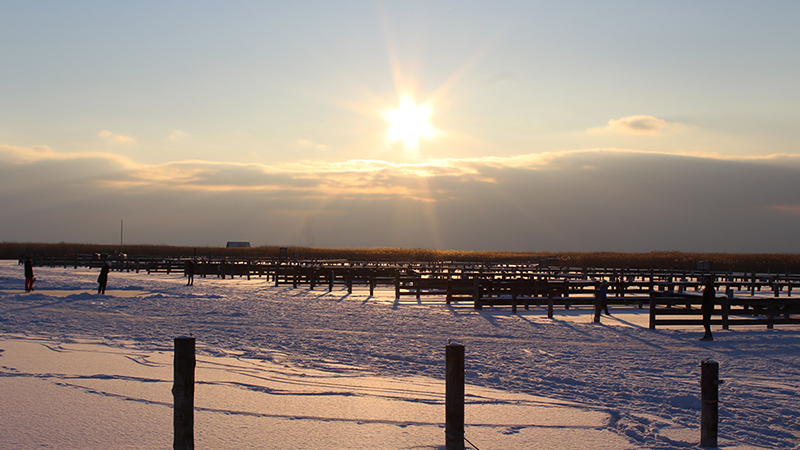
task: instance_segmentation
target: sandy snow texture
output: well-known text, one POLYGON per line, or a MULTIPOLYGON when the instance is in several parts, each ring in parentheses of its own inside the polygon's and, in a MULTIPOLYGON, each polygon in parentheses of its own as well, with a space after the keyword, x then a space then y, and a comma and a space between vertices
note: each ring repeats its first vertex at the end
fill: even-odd
POLYGON ((637 448, 670 449, 698 447, 700 362, 709 358, 721 364, 720 446, 724 448, 800 448, 800 327, 715 329, 715 342, 699 342, 700 328, 647 330, 645 309, 614 309, 614 316, 592 325, 588 309, 557 310, 552 321, 540 307, 512 315, 506 306, 475 311, 466 303, 445 306, 442 298, 395 302, 393 289, 383 288, 370 298, 367 289, 355 291, 276 287, 262 279, 199 279, 189 288, 180 274, 110 273, 107 295, 95 295, 97 269, 36 268, 36 292, 22 293, 22 267, 11 261, 0 261, 0 424, 0 448, 171 448, 172 338, 191 333, 198 341, 196 448, 444 448, 444 348, 450 340, 466 345, 467 386, 467 438, 479 449, 574 448, 637 448))

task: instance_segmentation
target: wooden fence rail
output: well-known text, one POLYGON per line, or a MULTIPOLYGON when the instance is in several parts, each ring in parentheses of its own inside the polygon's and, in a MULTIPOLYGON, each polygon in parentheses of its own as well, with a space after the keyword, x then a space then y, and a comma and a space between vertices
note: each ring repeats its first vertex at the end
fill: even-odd
MULTIPOLYGON (((728 329, 732 325, 766 325, 768 329, 772 329, 775 324, 800 324, 800 301, 787 298, 740 298, 716 297, 715 306, 711 321, 711 325, 721 325, 723 329, 728 329)), ((702 297, 686 295, 678 296, 667 296, 651 295, 650 300, 650 308, 649 329, 655 329, 659 325, 702 325, 702 297), (666 316, 672 318, 662 318, 666 316)))

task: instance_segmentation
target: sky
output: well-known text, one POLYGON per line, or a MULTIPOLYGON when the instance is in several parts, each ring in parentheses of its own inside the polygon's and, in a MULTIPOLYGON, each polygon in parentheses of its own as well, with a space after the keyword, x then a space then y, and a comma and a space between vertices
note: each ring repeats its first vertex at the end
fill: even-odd
POLYGON ((390 247, 507 251, 652 251, 800 253, 800 27, 800 3, 715 1, 614 2, 462 1, 107 2, 3 2, 0 27, 0 241, 114 243, 130 243, 224 247, 226 241, 248 241, 255 245, 369 248, 390 247))

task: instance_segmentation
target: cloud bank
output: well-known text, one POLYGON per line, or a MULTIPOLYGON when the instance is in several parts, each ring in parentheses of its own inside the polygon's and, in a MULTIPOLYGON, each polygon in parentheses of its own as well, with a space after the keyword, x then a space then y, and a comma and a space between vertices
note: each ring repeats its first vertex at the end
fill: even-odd
POLYGON ((414 247, 471 250, 616 251, 674 250, 736 252, 800 252, 800 197, 800 155, 787 155, 743 160, 646 153, 620 149, 600 149, 486 158, 434 160, 411 164, 397 164, 384 161, 358 160, 329 163, 310 161, 278 165, 183 161, 147 166, 112 154, 59 154, 45 147, 23 148, 0 144, 0 206, 5 212, 0 220, 3 241, 57 241, 111 243, 119 241, 119 220, 125 219, 126 242, 185 245, 222 245, 228 240, 248 240, 255 245, 306 245, 324 247, 414 247))

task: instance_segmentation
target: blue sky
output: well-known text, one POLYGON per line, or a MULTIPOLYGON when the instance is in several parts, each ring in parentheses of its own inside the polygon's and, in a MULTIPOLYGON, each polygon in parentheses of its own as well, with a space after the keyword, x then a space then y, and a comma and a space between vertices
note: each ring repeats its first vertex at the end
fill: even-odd
POLYGON ((255 245, 307 245, 323 247, 417 247, 467 250, 800 252, 800 109, 799 3, 791 2, 414 2, 6 2, 0 21, 0 159, 0 240, 117 243, 122 218, 128 243, 221 245, 228 240, 248 240, 255 245), (400 140, 386 115, 405 100, 427 109, 425 135, 400 140))

